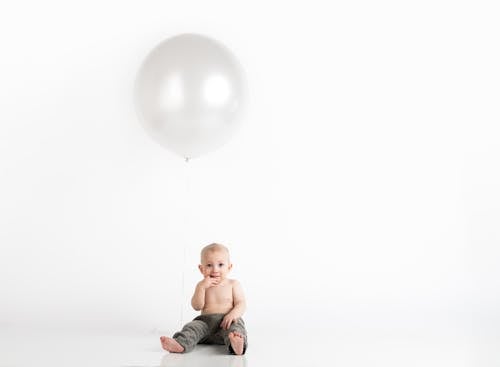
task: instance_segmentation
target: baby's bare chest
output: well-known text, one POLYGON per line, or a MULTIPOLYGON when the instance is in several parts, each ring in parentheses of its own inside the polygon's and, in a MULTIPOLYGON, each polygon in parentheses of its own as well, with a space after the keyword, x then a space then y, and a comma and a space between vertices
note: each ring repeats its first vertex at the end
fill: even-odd
POLYGON ((224 304, 233 303, 232 288, 229 284, 224 286, 217 286, 209 288, 206 292, 205 297, 205 301, 208 303, 224 304))

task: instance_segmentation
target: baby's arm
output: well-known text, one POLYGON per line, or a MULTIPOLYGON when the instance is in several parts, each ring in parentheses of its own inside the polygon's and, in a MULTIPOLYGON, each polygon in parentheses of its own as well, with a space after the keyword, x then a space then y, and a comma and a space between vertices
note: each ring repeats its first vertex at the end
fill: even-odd
POLYGON ((191 304, 194 310, 198 311, 203 309, 205 304, 205 291, 209 288, 218 284, 220 282, 215 278, 211 278, 210 276, 206 276, 203 280, 198 283, 195 289, 191 302, 191 304))
POLYGON ((231 311, 225 316, 221 324, 222 328, 228 330, 232 322, 241 317, 245 311, 246 307, 246 302, 243 290, 240 283, 235 280, 233 284, 233 290, 232 288, 233 296, 233 307, 231 311))

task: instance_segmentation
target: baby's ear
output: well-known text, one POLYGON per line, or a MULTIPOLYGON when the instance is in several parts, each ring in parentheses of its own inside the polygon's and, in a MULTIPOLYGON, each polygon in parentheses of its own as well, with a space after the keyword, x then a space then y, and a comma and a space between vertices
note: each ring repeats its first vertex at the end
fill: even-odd
POLYGON ((201 263, 200 265, 198 265, 199 270, 203 275, 203 269, 201 263))
POLYGON ((228 266, 228 270, 231 270, 233 266, 233 265, 231 262, 228 266))

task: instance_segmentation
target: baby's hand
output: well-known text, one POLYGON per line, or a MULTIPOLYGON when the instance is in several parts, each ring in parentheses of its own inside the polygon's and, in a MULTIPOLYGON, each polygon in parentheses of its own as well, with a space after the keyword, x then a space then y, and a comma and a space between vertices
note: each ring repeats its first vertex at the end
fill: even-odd
POLYGON ((227 313, 229 314, 226 314, 222 321, 220 325, 221 328, 225 330, 228 330, 231 325, 236 319, 231 313, 227 313))
POLYGON ((203 288, 207 289, 211 287, 216 286, 219 284, 220 280, 219 278, 213 278, 209 276, 205 276, 204 280, 201 281, 203 288))

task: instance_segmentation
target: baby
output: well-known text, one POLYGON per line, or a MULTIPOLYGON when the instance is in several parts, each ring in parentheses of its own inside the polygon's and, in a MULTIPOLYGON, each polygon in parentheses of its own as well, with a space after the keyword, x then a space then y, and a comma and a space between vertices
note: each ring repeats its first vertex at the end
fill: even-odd
POLYGON ((160 338, 163 349, 175 353, 191 352, 197 343, 210 344, 225 344, 231 354, 241 355, 246 352, 247 344, 247 337, 244 323, 241 317, 245 311, 246 305, 244 294, 240 283, 236 280, 227 278, 232 266, 229 259, 229 251, 225 246, 214 243, 203 248, 201 252, 201 262, 199 269, 204 278, 197 284, 191 302, 192 307, 197 311, 201 311, 201 315, 185 325, 182 330, 174 334, 172 338, 161 336, 160 338))

